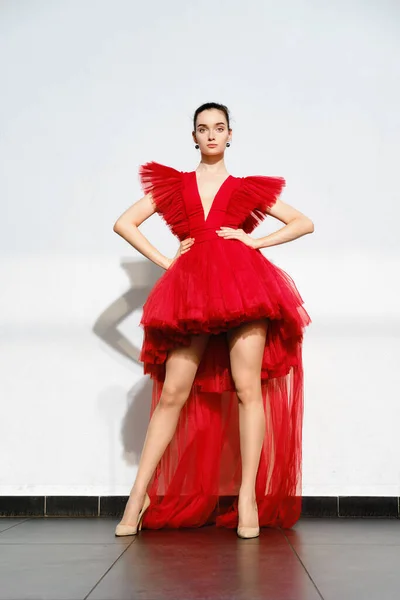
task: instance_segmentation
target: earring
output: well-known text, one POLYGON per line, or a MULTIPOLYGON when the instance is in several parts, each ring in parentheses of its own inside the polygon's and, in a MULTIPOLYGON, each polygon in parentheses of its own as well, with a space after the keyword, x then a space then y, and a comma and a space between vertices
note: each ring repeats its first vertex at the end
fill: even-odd
POLYGON ((226 145, 228 148, 230 146, 230 142, 227 142, 226 145))
POLYGON ((199 148, 199 144, 195 144, 195 148, 198 149, 199 148))

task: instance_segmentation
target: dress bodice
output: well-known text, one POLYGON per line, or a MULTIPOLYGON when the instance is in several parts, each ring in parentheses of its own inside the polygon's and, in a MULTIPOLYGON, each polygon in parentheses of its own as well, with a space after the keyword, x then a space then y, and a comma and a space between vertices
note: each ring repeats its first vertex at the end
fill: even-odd
POLYGON ((140 166, 139 175, 143 190, 146 194, 150 192, 157 211, 167 224, 171 230, 181 241, 189 237, 194 237, 197 242, 215 239, 219 237, 215 230, 223 226, 242 229, 249 234, 267 215, 266 210, 275 203, 285 184, 285 180, 281 177, 259 176, 236 177, 231 175, 225 179, 216 194, 206 219, 199 194, 195 170, 186 173, 153 161, 140 166))
POLYGON ((194 238, 196 243, 213 239, 218 238, 216 230, 225 224, 230 196, 239 184, 238 179, 231 175, 224 180, 214 197, 212 204, 206 217, 199 193, 195 171, 183 173, 183 200, 186 210, 188 222, 188 235, 194 238))

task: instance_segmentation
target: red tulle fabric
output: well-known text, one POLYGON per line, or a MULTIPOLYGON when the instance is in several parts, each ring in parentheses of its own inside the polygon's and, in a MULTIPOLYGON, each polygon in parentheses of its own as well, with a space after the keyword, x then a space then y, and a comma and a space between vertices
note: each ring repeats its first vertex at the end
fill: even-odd
POLYGON ((180 241, 193 236, 196 241, 188 252, 180 256, 155 284, 144 305, 141 323, 145 333, 141 353, 144 371, 154 379, 150 417, 161 397, 165 373, 165 362, 169 351, 179 345, 189 345, 191 335, 204 332, 211 334, 188 399, 180 414, 177 429, 155 471, 148 488, 151 504, 143 519, 143 528, 196 527, 207 524, 232 528, 238 525, 237 497, 241 479, 238 400, 231 371, 226 331, 243 323, 262 318, 269 320, 260 379, 267 426, 256 481, 256 492, 260 526, 289 528, 299 519, 301 508, 301 476, 303 397, 302 341, 304 328, 311 320, 303 305, 303 301, 291 277, 267 259, 260 251, 249 247, 239 240, 220 238, 215 231, 222 226, 241 228, 249 234, 265 218, 267 209, 274 204, 285 184, 284 178, 260 176, 238 177, 229 176, 221 186, 206 218, 199 196, 195 172, 182 172, 155 162, 140 166, 139 175, 145 193, 150 192, 157 211, 180 241))

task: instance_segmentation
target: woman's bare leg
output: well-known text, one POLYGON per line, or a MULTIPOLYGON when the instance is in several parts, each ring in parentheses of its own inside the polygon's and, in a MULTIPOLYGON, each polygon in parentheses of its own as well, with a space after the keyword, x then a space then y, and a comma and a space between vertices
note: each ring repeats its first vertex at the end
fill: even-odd
POLYGON ((120 524, 135 526, 144 498, 148 484, 156 467, 173 436, 176 429, 181 409, 189 396, 194 379, 208 340, 209 334, 202 334, 193 336, 189 347, 184 346, 178 347, 169 352, 166 362, 166 375, 160 398, 149 423, 135 481, 120 524))
POLYGON ((261 386, 261 368, 267 329, 267 319, 246 323, 228 332, 228 339, 230 351, 230 360, 232 373, 239 402, 239 415, 240 443, 242 467, 242 479, 239 494, 239 526, 258 527, 258 514, 256 510, 255 484, 265 432, 265 414, 263 404, 261 386))

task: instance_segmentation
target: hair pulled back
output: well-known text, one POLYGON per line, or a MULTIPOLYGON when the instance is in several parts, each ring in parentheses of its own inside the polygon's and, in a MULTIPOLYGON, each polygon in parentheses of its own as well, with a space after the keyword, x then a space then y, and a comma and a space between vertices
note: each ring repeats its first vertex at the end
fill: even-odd
POLYGON ((193 120, 193 129, 196 130, 196 122, 198 114, 205 110, 212 109, 216 109, 222 111, 226 117, 228 129, 230 128, 230 117, 228 108, 224 105, 219 103, 212 102, 208 102, 203 104, 196 109, 194 113, 193 120))

